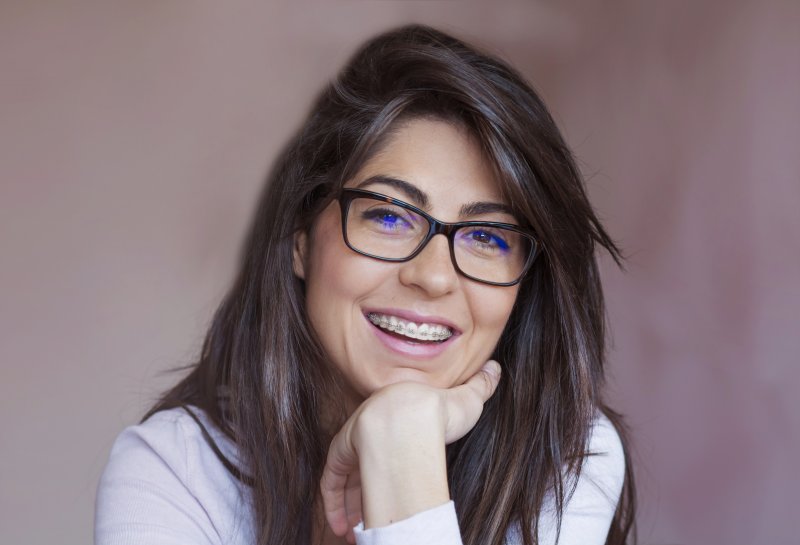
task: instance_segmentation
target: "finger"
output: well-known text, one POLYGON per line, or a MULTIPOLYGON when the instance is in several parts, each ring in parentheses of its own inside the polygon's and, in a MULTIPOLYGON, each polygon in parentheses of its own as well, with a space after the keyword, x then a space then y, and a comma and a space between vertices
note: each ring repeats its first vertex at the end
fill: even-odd
POLYGON ((345 498, 348 528, 347 533, 347 539, 349 543, 354 544, 355 540, 353 529, 362 519, 362 492, 360 474, 360 470, 356 470, 349 475, 345 492, 345 498))
POLYGON ((477 422, 483 410, 484 403, 491 397, 499 383, 501 372, 499 364, 493 360, 489 360, 480 370, 463 384, 448 390, 446 399, 447 421, 445 432, 445 441, 450 443, 459 439, 472 429, 477 422))
POLYGON ((329 449, 327 458, 320 483, 321 493, 325 515, 328 523, 335 535, 340 536, 344 535, 348 529, 348 525, 346 505, 346 488, 348 476, 357 468, 357 455, 350 445, 347 436, 346 430, 344 427, 334 438, 329 449))
POLYGON ((481 404, 485 403, 495 391, 501 376, 501 367, 497 361, 493 360, 488 360, 477 373, 470 378, 463 386, 467 387, 471 391, 480 399, 481 404))

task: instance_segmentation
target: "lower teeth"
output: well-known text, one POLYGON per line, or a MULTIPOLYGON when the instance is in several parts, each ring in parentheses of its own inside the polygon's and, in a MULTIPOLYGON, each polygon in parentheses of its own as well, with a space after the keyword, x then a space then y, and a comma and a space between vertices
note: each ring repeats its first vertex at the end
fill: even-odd
POLYGON ((396 331, 391 331, 388 329, 380 328, 384 331, 398 338, 408 341, 423 343, 440 343, 444 340, 424 339, 419 339, 414 337, 410 337, 396 331))

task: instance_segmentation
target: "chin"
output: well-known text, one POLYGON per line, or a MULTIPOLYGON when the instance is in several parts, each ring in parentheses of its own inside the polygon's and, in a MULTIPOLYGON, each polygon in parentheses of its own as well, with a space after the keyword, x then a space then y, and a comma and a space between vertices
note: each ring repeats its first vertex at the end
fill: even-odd
POLYGON ((407 367, 403 368, 395 368, 390 372, 385 374, 378 382, 377 387, 372 391, 394 384, 404 382, 413 382, 427 385, 439 388, 448 388, 452 385, 443 379, 443 377, 435 375, 427 371, 407 367))

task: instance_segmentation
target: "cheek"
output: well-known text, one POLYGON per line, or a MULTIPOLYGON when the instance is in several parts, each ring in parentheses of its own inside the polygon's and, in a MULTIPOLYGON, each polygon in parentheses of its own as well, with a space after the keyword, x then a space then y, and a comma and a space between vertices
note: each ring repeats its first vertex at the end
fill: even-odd
MULTIPOLYGON (((338 309, 337 301, 347 298, 353 287, 349 279, 353 278, 355 272, 347 254, 348 250, 340 241, 341 237, 333 226, 329 227, 322 227, 315 232, 311 242, 311 246, 308 256, 305 282, 306 286, 306 301, 309 318, 315 327, 330 314, 335 313, 338 309)), ((325 328, 320 328, 320 334, 325 328)))
POLYGON ((305 280, 306 290, 306 307, 309 320, 329 356, 337 363, 347 360, 348 340, 353 338, 354 331, 362 320, 360 302, 385 283, 386 264, 359 255, 348 248, 344 243, 339 222, 327 217, 328 221, 320 221, 310 241, 305 280))
POLYGON ((480 331, 480 337, 492 347, 496 344, 507 322, 515 303, 518 291, 518 287, 502 288, 491 288, 487 290, 480 286, 480 290, 471 297, 473 318, 476 329, 480 331))
POLYGON ((481 367, 492 355, 505 327, 516 300, 517 288, 498 288, 473 284, 466 291, 468 306, 472 321, 472 328, 469 341, 464 348, 464 365, 454 369, 458 376, 451 377, 448 385, 461 384, 477 372, 481 367))

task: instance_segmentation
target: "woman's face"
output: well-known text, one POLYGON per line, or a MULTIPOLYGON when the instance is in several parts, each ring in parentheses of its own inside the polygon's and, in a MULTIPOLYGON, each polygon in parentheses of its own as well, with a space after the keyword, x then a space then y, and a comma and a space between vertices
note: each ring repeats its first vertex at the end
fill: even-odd
MULTIPOLYGON (((307 314, 332 363, 352 388, 352 401, 357 403, 381 387, 401 381, 415 381, 445 388, 460 384, 478 371, 491 355, 512 310, 519 287, 497 287, 465 278, 454 269, 446 236, 434 236, 420 254, 408 262, 385 262, 361 255, 348 248, 343 240, 339 202, 333 202, 317 217, 309 233, 298 235, 295 242, 295 273, 305 280, 307 314), (429 330, 452 335, 444 342, 409 338, 372 323, 381 319, 420 326, 427 323, 429 330)), ((367 189, 413 204, 443 222, 475 220, 517 223, 509 213, 497 212, 463 215, 466 205, 481 203, 503 203, 493 175, 478 146, 466 130, 442 121, 418 119, 402 124, 383 147, 345 186, 367 189), (367 181, 378 176, 403 182, 367 181)))

